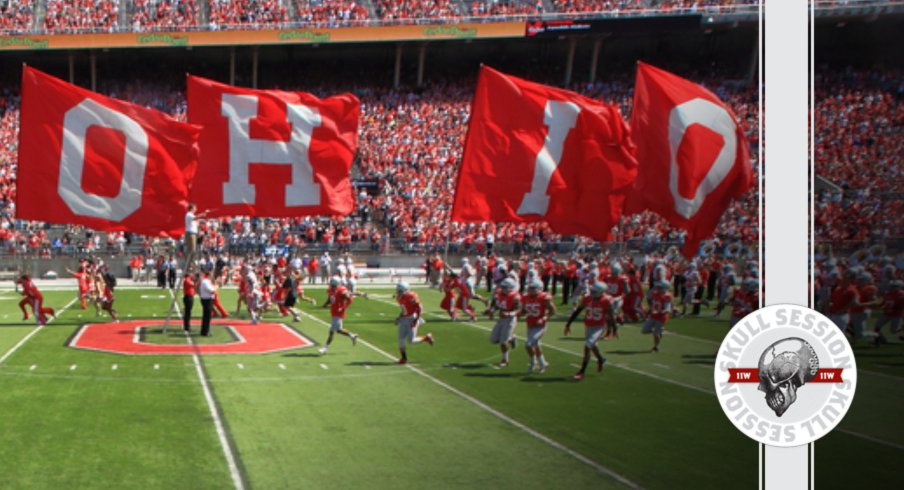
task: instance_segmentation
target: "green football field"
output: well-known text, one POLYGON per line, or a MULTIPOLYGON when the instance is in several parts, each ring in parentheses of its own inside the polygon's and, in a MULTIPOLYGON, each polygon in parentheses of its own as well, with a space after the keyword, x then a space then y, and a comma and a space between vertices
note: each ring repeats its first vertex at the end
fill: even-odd
MULTIPOLYGON (((508 367, 498 369, 499 349, 488 342, 490 320, 451 323, 439 309, 439 292, 417 288, 428 312, 422 333, 433 332, 437 345, 418 344, 409 348, 410 366, 397 366, 396 307, 389 289, 365 288, 372 297, 355 299, 345 325, 362 336, 356 347, 340 336, 324 357, 316 354, 328 331, 329 310, 303 303, 303 321, 290 324, 319 345, 272 354, 126 355, 76 349, 66 346, 82 324, 110 321, 78 306, 72 291, 45 291, 45 303, 58 309, 59 317, 41 330, 21 319, 15 292, 0 292, 0 488, 263 488, 692 488, 756 488, 758 445, 737 432, 719 408, 713 389, 713 361, 728 321, 707 311, 702 317, 671 320, 660 354, 650 353, 651 341, 636 324, 622 327, 619 339, 600 343, 609 361, 603 374, 591 370, 581 383, 571 379, 581 359, 583 329, 579 324, 570 337, 563 336, 564 315, 560 314, 543 340, 550 369, 544 374, 527 375, 527 356, 520 343, 508 367)), ((904 455, 904 436, 899 411, 904 399, 904 357, 900 340, 879 348, 856 345, 859 380, 856 400, 838 430, 816 443, 816 483, 821 488, 897 488, 898 465, 904 455)), ((160 289, 120 289, 115 304, 123 320, 165 318, 171 295, 160 289)), ((177 333, 145 332, 148 343, 188 343, 177 333)), ((218 325, 212 339, 191 338, 194 344, 229 341, 232 333, 218 325)), ((234 313, 235 290, 222 292, 225 305, 234 313)), ((310 288, 307 293, 322 303, 326 290, 310 288)), ((287 321, 270 312, 268 322, 287 321)))

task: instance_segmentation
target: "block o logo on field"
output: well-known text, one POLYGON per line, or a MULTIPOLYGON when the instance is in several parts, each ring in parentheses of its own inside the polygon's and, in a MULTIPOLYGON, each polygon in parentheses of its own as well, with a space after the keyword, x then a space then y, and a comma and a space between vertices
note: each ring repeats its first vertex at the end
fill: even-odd
MULTIPOLYGON (((161 329, 165 322, 161 320, 133 320, 119 323, 99 323, 82 325, 66 345, 74 348, 113 353, 136 355, 180 355, 203 354, 261 354, 306 348, 316 345, 314 341, 290 326, 280 323, 261 323, 254 325, 247 321, 233 321, 223 320, 213 321, 211 324, 224 327, 231 333, 232 341, 215 344, 159 344, 145 341, 145 334, 148 329, 161 329)), ((174 331, 181 331, 182 326, 180 322, 172 322, 168 327, 174 331)))
POLYGON ((729 420, 747 436, 766 445, 784 447, 804 445, 819 439, 837 426, 849 409, 856 389, 857 375, 854 353, 843 332, 825 316, 811 309, 795 305, 774 305, 753 312, 736 324, 724 339, 716 359, 714 380, 718 399, 729 420))

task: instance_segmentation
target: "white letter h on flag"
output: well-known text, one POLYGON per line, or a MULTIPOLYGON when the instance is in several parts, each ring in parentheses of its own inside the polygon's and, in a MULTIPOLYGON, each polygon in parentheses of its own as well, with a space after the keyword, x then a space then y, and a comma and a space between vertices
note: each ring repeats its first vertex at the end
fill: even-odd
POLYGON ((229 180, 223 184, 223 204, 255 203, 255 186, 249 182, 249 167, 251 163, 291 165, 292 171, 291 181, 285 188, 285 206, 313 206, 320 205, 320 185, 314 181, 312 168, 309 158, 309 150, 313 130, 321 125, 321 118, 318 110, 302 105, 287 104, 286 109, 287 119, 291 126, 290 140, 286 142, 256 139, 250 139, 249 122, 258 115, 258 98, 254 96, 229 94, 222 94, 221 114, 228 119, 229 131, 229 180))

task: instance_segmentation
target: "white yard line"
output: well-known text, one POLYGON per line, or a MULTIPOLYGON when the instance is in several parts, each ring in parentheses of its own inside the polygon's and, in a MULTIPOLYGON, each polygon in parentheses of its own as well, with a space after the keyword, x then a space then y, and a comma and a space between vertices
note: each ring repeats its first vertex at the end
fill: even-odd
MULTIPOLYGON (((234 486, 236 490, 244 490, 245 486, 241 475, 238 468, 235 452, 230 443, 226 434, 225 428, 221 418, 212 393, 206 376, 201 364, 199 355, 196 353, 192 355, 197 374, 215 426, 216 432, 220 442, 234 486)), ((189 343, 194 345, 194 343, 189 336, 189 343)))
MULTIPOLYGON (((631 488, 641 488, 638 484, 560 443, 493 408, 481 401, 467 394, 412 365, 408 363, 405 367, 412 371, 471 403, 501 420, 515 427, 549 445, 561 451, 604 474, 631 488)), ((394 356, 360 338, 358 342, 391 360, 396 360, 394 356)), ((328 323, 302 310, 302 314, 325 326, 329 326, 328 323)))
MULTIPOLYGON (((0 358, 0 365, 5 361, 23 345, 30 339, 44 328, 46 325, 42 326, 39 326, 30 332, 0 358)), ((72 300, 56 313, 56 315, 47 322, 47 326, 54 321, 68 309, 73 304, 77 301, 77 298, 73 298, 72 300)))
MULTIPOLYGON (((214 422, 216 432, 220 442, 233 483, 236 490, 245 490, 244 481, 238 467, 236 454, 226 434, 225 427, 221 418, 206 375, 201 363, 200 356, 196 348, 192 358, 209 410, 214 422)), ((174 301, 178 317, 182 316, 179 308, 178 301, 174 301)), ((195 346, 195 344, 190 336, 186 333, 186 337, 190 345, 195 346)), ((169 290, 171 297, 175 298, 173 291, 169 290)))
POLYGON ((904 445, 880 439, 864 434, 858 432, 852 431, 846 429, 836 428, 835 430, 839 432, 843 433, 866 440, 872 442, 901 450, 904 450, 904 445))

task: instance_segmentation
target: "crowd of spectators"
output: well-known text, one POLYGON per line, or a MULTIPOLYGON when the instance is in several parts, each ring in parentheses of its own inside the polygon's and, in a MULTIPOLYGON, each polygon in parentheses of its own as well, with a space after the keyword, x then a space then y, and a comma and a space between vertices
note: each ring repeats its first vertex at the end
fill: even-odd
POLYGON ((174 31, 199 25, 201 15, 197 0, 131 0, 130 23, 132 30, 137 32, 148 31, 174 31))
POLYGON ((753 0, 548 0, 474 0, 470 1, 446 0, 125 0, 28 0, 4 3, 0 8, 0 33, 23 33, 32 31, 36 2, 46 2, 46 14, 43 20, 43 31, 53 33, 108 32, 120 27, 137 32, 168 31, 190 28, 206 27, 212 30, 262 28, 291 23, 333 27, 353 24, 373 18, 396 22, 416 22, 421 19, 436 19, 475 16, 519 16, 549 13, 577 13, 634 11, 642 9, 674 10, 679 9, 695 10, 707 7, 757 3, 753 0), (121 7, 127 10, 120 26, 119 17, 121 7))
POLYGON ((518 15, 534 15, 543 14, 546 10, 542 0, 475 0, 470 3, 470 9, 467 13, 472 16, 495 16, 518 15))
POLYGON ((25 0, 23 1, 12 1, 4 2, 0 7, 0 34, 17 34, 24 33, 31 30, 32 26, 34 10, 34 0, 25 0))
POLYGON ((86 32, 110 32, 114 30, 118 21, 120 3, 119 0, 46 0, 46 12, 44 18, 44 28, 46 32, 64 34, 86 32))
POLYGON ((835 243, 881 241, 904 236, 904 195, 900 191, 900 183, 904 174, 901 163, 904 156, 904 86, 901 82, 901 71, 850 71, 819 75, 816 81, 815 142, 816 174, 828 181, 828 186, 819 190, 815 202, 817 234, 821 240, 835 243))
POLYGON ((462 15, 458 10, 458 4, 452 0, 372 0, 377 18, 384 20, 403 21, 407 20, 428 19, 459 17, 462 15))
POLYGON ((208 24, 210 29, 214 30, 264 28, 286 23, 290 21, 288 10, 281 0, 209 0, 209 13, 208 24))
POLYGON ((295 21, 320 25, 325 25, 330 27, 347 25, 357 21, 366 20, 369 16, 368 10, 361 1, 350 0, 295 0, 295 21))

